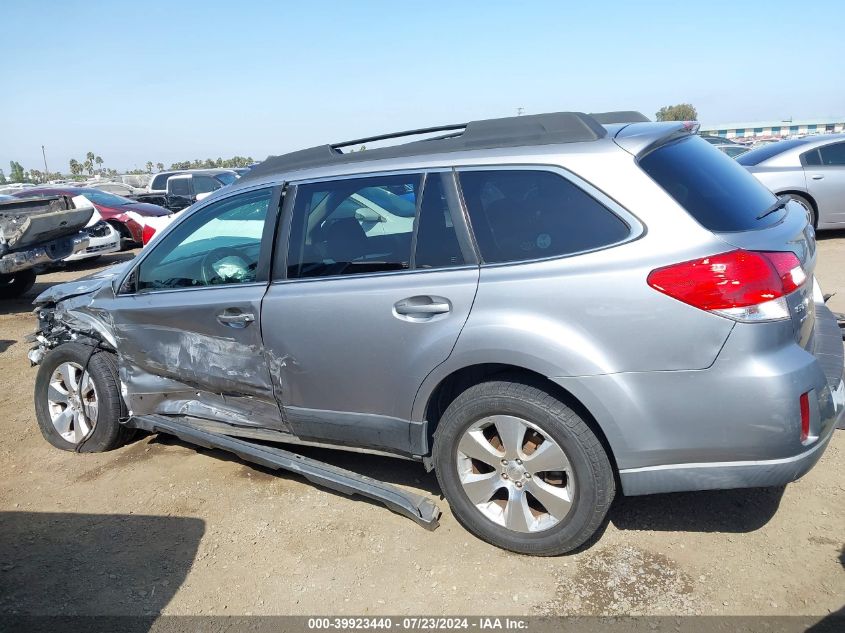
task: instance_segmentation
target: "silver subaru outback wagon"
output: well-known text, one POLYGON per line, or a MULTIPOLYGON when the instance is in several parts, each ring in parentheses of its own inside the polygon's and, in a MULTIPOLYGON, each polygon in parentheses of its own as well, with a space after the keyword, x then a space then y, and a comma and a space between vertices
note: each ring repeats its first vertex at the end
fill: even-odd
POLYGON ((387 484, 281 449, 290 443, 371 452, 418 460, 435 474, 456 519, 479 538, 512 551, 538 555, 561 554, 583 545, 602 525, 614 496, 786 484, 807 472, 820 458, 845 410, 842 339, 813 276, 817 256, 814 231, 801 204, 775 196, 732 160, 695 135, 695 124, 643 122, 641 116, 556 113, 425 129, 438 136, 379 149, 343 153, 362 139, 272 157, 235 183, 193 207, 132 260, 90 278, 52 287, 37 298, 38 329, 29 359, 39 365, 34 402, 41 431, 50 444, 65 450, 102 451, 118 447, 137 429, 171 433, 200 445, 220 447, 263 465, 292 470, 323 486, 371 497, 431 528, 439 514, 432 502, 387 484))

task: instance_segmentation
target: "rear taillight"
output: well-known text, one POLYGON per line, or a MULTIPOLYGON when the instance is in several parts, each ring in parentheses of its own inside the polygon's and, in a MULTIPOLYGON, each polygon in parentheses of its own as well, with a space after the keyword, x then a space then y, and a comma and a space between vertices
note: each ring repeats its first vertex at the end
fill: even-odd
POLYGON ((800 287, 806 280, 806 276, 796 255, 791 252, 763 252, 737 250, 652 270, 647 279, 649 286, 667 295, 697 308, 742 321, 761 321, 790 318, 785 296, 800 287))
POLYGON ((801 421, 801 428, 800 441, 803 443, 809 438, 810 426, 809 392, 801 395, 799 400, 801 421))
POLYGON ((142 243, 145 247, 154 235, 156 233, 156 229, 149 225, 145 224, 142 231, 142 243))

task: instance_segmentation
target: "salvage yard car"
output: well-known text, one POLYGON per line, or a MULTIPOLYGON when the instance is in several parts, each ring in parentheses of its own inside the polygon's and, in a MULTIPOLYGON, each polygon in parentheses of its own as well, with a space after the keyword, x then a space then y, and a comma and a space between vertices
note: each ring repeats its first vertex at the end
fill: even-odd
POLYGON ((788 196, 802 204, 807 210, 817 230, 845 228, 845 134, 825 134, 785 140, 761 146, 739 156, 737 161, 744 166, 761 182, 778 195, 788 196))
POLYGON ((86 199, 57 196, 42 198, 23 198, 11 197, 0 200, 0 299, 15 298, 27 292, 35 283, 38 267, 59 262, 74 255, 83 255, 93 240, 101 240, 102 223, 93 222, 96 211, 86 199))
MULTIPOLYGON (((374 452, 418 460, 435 474, 457 520, 475 535, 500 547, 527 554, 556 555, 581 546, 601 527, 617 490, 627 495, 787 484, 803 475, 820 459, 845 411, 841 336, 813 275, 817 256, 813 229, 799 203, 773 195, 735 162, 695 135, 696 124, 635 122, 625 116, 554 113, 428 128, 439 137, 343 154, 362 139, 271 157, 235 183, 193 206, 160 233, 135 259, 86 279, 52 287, 37 298, 38 327, 29 359, 39 366, 34 395, 38 424, 47 442, 66 451, 105 451, 122 445, 136 428, 168 432, 205 446, 220 447, 266 466, 290 469, 329 487, 373 497, 431 527, 437 515, 430 502, 407 503, 411 493, 267 445, 267 441, 374 452)), ((420 134, 418 130, 367 138, 365 142, 420 134)))

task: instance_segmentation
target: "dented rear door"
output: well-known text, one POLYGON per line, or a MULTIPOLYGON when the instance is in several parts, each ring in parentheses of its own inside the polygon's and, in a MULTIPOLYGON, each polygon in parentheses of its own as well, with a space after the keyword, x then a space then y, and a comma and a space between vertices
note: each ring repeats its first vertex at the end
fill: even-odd
POLYGON ((278 211, 278 191, 269 187, 225 197, 199 209, 150 246, 116 298, 112 311, 125 399, 134 415, 157 413, 199 417, 244 426, 284 429, 261 343, 261 303, 266 289, 269 265, 268 247, 278 211))

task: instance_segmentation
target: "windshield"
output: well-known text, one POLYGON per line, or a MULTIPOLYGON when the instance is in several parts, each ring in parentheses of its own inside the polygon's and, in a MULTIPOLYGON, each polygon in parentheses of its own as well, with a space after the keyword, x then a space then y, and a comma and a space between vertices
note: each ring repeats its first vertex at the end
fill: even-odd
POLYGON ((754 166, 789 149, 806 143, 807 139, 789 139, 767 144, 751 150, 737 158, 737 162, 742 165, 749 166, 754 166))
POLYGON ((78 194, 74 195, 82 195, 95 204, 100 204, 111 207, 121 206, 133 203, 133 200, 121 196, 95 189, 80 189, 78 194))
POLYGON ((236 174, 228 173, 221 173, 214 176, 217 180, 225 185, 229 185, 233 183, 237 178, 236 174))

